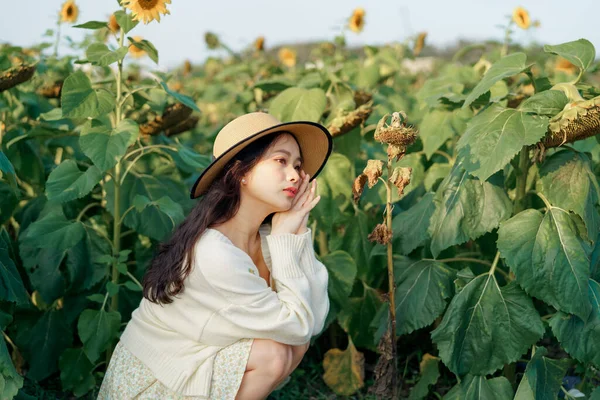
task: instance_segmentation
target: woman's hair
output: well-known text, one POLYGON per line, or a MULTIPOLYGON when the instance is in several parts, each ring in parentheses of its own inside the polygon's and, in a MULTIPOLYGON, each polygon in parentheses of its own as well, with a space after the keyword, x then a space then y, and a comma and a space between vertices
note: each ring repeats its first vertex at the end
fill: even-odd
MULTIPOLYGON (((206 194, 201 198, 183 221, 176 227, 169 240, 163 243, 159 243, 158 248, 143 279, 143 296, 150 301, 159 304, 168 304, 172 302, 172 298, 181 292, 184 287, 183 283, 185 279, 191 272, 194 258, 193 252, 194 246, 206 229, 212 226, 221 224, 235 216, 239 209, 241 199, 240 184, 242 177, 255 166, 266 152, 280 136, 289 132, 278 132, 264 136, 251 143, 242 150, 227 163, 211 184, 206 194)), ((270 222, 271 214, 263 222, 270 222)))

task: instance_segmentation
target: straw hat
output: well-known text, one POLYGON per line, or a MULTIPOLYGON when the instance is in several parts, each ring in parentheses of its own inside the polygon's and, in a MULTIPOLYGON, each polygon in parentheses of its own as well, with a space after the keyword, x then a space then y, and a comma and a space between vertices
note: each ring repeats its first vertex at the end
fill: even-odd
POLYGON ((191 200, 206 193, 211 184, 227 163, 238 153, 250 143, 266 135, 276 132, 287 132, 295 136, 299 144, 303 159, 303 170, 311 176, 311 180, 315 178, 322 169, 332 150, 332 136, 324 126, 310 121, 298 121, 283 123, 273 116, 262 112, 253 112, 239 117, 230 122, 221 129, 217 135, 213 145, 213 162, 204 170, 191 189, 191 200))

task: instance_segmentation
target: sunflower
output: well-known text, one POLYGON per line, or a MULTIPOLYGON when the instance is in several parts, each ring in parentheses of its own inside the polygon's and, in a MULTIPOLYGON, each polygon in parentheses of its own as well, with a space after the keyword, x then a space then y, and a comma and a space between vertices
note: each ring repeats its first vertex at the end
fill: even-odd
POLYGON ((75 23, 78 17, 79 11, 78 7, 73 0, 67 0, 63 5, 60 14, 60 18, 61 22, 75 23))
MULTIPOLYGON (((136 58, 140 58, 147 54, 146 53, 145 50, 143 50, 137 47, 131 43, 129 48, 129 52, 132 56, 136 58)), ((140 36, 133 36, 133 38, 135 42, 139 42, 144 39, 140 36)))
POLYGON ((114 33, 117 33, 120 29, 120 27, 116 19, 116 16, 113 14, 111 14, 109 19, 108 26, 109 30, 114 33))
POLYGON ((574 74, 578 71, 578 68, 573 64, 565 58, 559 57, 554 67, 556 71, 562 71, 567 73, 574 74))
POLYGON ((529 14, 525 9, 521 7, 517 7, 513 12, 513 16, 512 18, 515 23, 521 28, 523 29, 527 29, 531 26, 531 22, 529 14))
POLYGON ((415 43, 413 51, 414 56, 418 56, 422 50, 424 46, 426 37, 427 37, 427 32, 423 32, 419 33, 415 42, 415 43))
POLYGON ((288 48, 282 48, 281 50, 280 48, 278 55, 279 59, 282 63, 288 67, 292 67, 296 65, 296 53, 292 50, 288 48))
POLYGON ((265 38, 262 36, 260 36, 255 40, 254 45, 256 51, 263 51, 264 49, 264 44, 265 38))
POLYGON ((362 31, 364 27, 364 18, 365 12, 363 8, 356 8, 353 12, 353 13, 349 20, 348 25, 350 29, 354 32, 358 33, 362 31))
POLYGON ((131 10, 132 14, 134 20, 143 21, 145 25, 154 20, 160 22, 160 14, 166 15, 171 13, 166 8, 166 4, 170 4, 172 0, 125 0, 124 3, 126 2, 125 7, 131 10))
POLYGON ((183 71, 183 75, 186 76, 190 74, 192 70, 192 65, 190 61, 189 60, 185 60, 184 62, 183 71))

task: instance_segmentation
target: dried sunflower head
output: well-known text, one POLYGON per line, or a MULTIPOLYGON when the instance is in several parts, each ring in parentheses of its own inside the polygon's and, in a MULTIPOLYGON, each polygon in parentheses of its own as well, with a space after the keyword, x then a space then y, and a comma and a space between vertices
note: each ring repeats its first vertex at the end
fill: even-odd
POLYGON ((166 4, 170 4, 172 0, 122 0, 123 5, 127 8, 131 10, 133 20, 141 21, 147 24, 153 20, 160 22, 160 14, 166 15, 171 13, 166 9, 166 4))
POLYGON ((340 136, 351 131, 351 130, 360 125, 368 118, 372 111, 372 101, 367 104, 362 104, 359 108, 348 113, 343 112, 342 114, 332 119, 328 127, 327 128, 333 137, 340 136))
POLYGON ((416 140, 417 134, 413 127, 406 126, 405 122, 407 116, 403 113, 396 112, 392 114, 392 123, 388 127, 385 123, 387 115, 380 120, 374 135, 375 140, 380 142, 399 147, 406 147, 413 143, 416 140))
POLYGON ((531 22, 529 14, 524 8, 520 7, 516 7, 513 12, 512 20, 521 28, 523 29, 527 29, 531 26, 531 22))
POLYGON ((365 21, 364 22, 365 10, 362 8, 356 8, 350 18, 348 22, 348 27, 354 32, 358 33, 362 31, 364 27, 365 21))
POLYGON ((74 23, 77 21, 79 10, 77 6, 73 0, 67 0, 63 5, 61 9, 60 16, 60 22, 74 23))
POLYGON ((368 240, 372 242, 376 242, 383 245, 386 245, 391 242, 392 238, 392 233, 385 224, 378 224, 374 229, 371 234, 368 235, 368 240))

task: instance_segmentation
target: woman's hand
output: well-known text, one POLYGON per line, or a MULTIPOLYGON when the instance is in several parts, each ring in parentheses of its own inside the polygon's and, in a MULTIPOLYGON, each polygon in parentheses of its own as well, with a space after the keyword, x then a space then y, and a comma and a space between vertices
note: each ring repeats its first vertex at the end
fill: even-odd
POLYGON ((312 183, 309 183, 310 176, 302 170, 301 175, 302 182, 289 210, 284 212, 279 212, 274 214, 272 220, 272 225, 271 234, 282 234, 286 233, 301 234, 307 231, 306 227, 310 210, 312 210, 320 200, 320 196, 315 197, 317 182, 315 179, 312 183))

